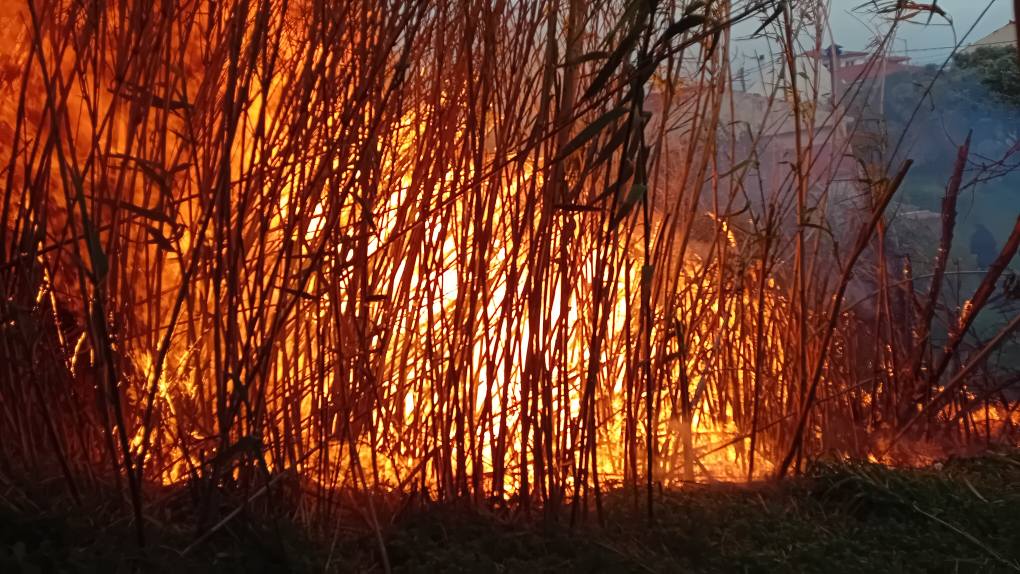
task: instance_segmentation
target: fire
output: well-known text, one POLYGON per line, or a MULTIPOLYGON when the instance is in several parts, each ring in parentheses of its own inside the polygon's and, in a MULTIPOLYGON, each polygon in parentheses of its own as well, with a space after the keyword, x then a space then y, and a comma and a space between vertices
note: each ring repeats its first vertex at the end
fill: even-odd
MULTIPOLYGON (((45 269, 24 301, 57 317, 63 305, 78 321, 56 336, 69 396, 94 398, 60 407, 89 423, 75 440, 76 456, 97 467, 109 458, 151 480, 173 485, 200 477, 246 480, 293 471, 315 489, 358 488, 552 502, 609 485, 755 479, 775 471, 794 442, 812 454, 874 455, 866 433, 896 423, 913 400, 891 339, 869 347, 869 323, 838 307, 825 221, 827 189, 786 184, 753 154, 758 140, 738 142, 722 112, 727 105, 726 65, 706 42, 687 42, 705 64, 636 97, 598 96, 633 72, 631 63, 604 75, 603 37, 632 18, 603 5, 576 63, 550 47, 563 40, 541 11, 490 5, 491 13, 450 14, 411 2, 394 11, 306 2, 211 3, 173 2, 176 12, 129 1, 96 21, 55 0, 20 18, 41 30, 17 35, 14 70, 25 66, 25 92, 45 93, 44 103, 0 101, 0 130, 18 134, 10 176, 18 242, 9 252, 45 269), (774 221, 809 199, 795 225, 774 221), (832 352, 820 331, 834 317, 832 352), (726 155, 750 147, 747 158, 726 155)), ((991 419, 1009 426, 1016 416, 992 406, 981 411, 954 410, 990 435, 991 419)), ((839 158, 844 141, 825 144, 839 158)))
MULTIPOLYGON (((313 331, 328 326, 332 318, 367 310, 364 356, 358 359, 375 385, 375 407, 353 445, 336 437, 328 439, 326 449, 294 463, 309 479, 329 483, 346 472, 319 474, 317 459, 343 460, 351 447, 358 453, 357 464, 377 467, 376 476, 385 487, 406 487, 412 473, 424 474, 426 488, 436 488, 443 477, 429 450, 457 440, 458 430, 437 421, 451 405, 434 373, 445 368, 466 373, 468 397, 458 398, 459 415, 482 423, 479 435, 468 440, 470 456, 451 446, 450 459, 467 458, 464 467, 468 476, 481 476, 486 485, 502 475, 501 490, 510 494, 520 487, 520 470, 513 467, 527 441, 523 435, 522 382, 530 359, 552 384, 546 396, 553 426, 567 434, 559 448, 574 449, 585 408, 594 408, 598 431, 597 464, 604 481, 625 480, 626 359, 621 351, 634 328, 627 311, 637 305, 627 287, 641 282, 640 268, 601 276, 610 304, 602 320, 606 338, 597 357, 590 350, 595 308, 590 293, 600 266, 596 252, 585 258, 567 291, 559 275, 546 288, 543 297, 556 326, 534 323, 526 311, 509 321, 500 314, 526 298, 532 252, 527 244, 514 245, 509 209, 522 186, 543 186, 542 172, 531 164, 494 189, 484 215, 493 228, 484 242, 474 241, 465 230, 474 231, 464 187, 478 175, 470 170, 457 174, 451 166, 427 188, 409 171, 422 148, 414 138, 422 129, 412 113, 399 121, 397 144, 382 163, 393 190, 378 193, 384 200, 366 216, 364 205, 343 204, 335 216, 328 216, 327 197, 304 204, 313 206, 308 216, 291 211, 291 190, 284 189, 264 243, 278 250, 286 243, 285 230, 296 230, 304 254, 310 254, 334 232, 326 220, 357 226, 361 220, 366 234, 362 264, 375 272, 367 299, 347 277, 330 286, 313 274, 302 294, 316 301, 314 313, 302 313, 297 328, 313 331), (475 331, 462 337, 454 323, 464 312, 464 280, 483 284, 473 303, 475 331), (584 405, 585 372, 592 366, 603 397, 593 405, 584 405), (420 429, 446 425, 444 434, 423 438, 420 429), (400 251, 416 240, 425 250, 409 257, 400 251), (468 268, 482 257, 480 274, 468 277, 468 268), (543 347, 538 354, 527 349, 537 338, 543 347), (335 289, 333 297, 323 295, 324 289, 335 289), (496 458, 505 466, 498 472, 496 458)), ((722 405, 703 382, 711 365, 693 358, 671 367, 670 379, 686 371, 697 406, 691 413, 689 441, 675 447, 676 437, 686 432, 676 405, 666 407, 653 432, 665 446, 656 479, 666 482, 694 478, 683 473, 681 457, 696 461, 699 478, 746 479, 747 441, 733 421, 732 406, 723 404, 723 418, 709 416, 708 409, 722 405)), ((284 339, 274 349, 275 377, 280 384, 298 384, 298 424, 275 421, 276 431, 309 438, 317 424, 316 397, 335 393, 339 384, 334 368, 315 371, 324 351, 303 349, 300 340, 284 339)), ((174 435, 186 403, 202 400, 182 367, 195 359, 183 337, 174 340, 156 389, 157 409, 163 412, 167 446, 157 477, 166 484, 186 479, 184 453, 174 435)), ((323 257, 324 269, 341 269, 356 263, 354 250, 339 245, 323 257)), ((569 485, 579 461, 569 458, 549 464, 569 485)), ((690 333, 690 346, 711 348, 712 338, 708 332, 690 333)), ((554 245, 578 222, 572 219, 545 240, 554 245)), ((150 378, 153 355, 141 355, 137 368, 150 378)), ((270 391, 267 400, 285 409, 283 395, 270 391)), ((724 222, 720 226, 732 247, 737 241, 724 222)), ((691 256, 684 273, 697 272, 697 257, 691 256)), ((131 445, 138 449, 144 434, 140 427, 131 445)), ((487 169, 507 159, 489 156, 487 169)), ((729 316, 722 328, 733 328, 736 317, 729 316)), ((285 466, 285 461, 270 460, 270 467, 285 466)), ((759 464, 761 475, 770 467, 759 464)))
MULTIPOLYGON (((91 132, 103 143, 110 174, 140 171, 121 191, 120 204, 153 206, 153 183, 172 195, 173 212, 153 223, 140 218, 129 224, 157 240, 122 247, 134 263, 133 278, 158 277, 159 291, 144 295, 153 312, 138 315, 145 337, 125 338, 120 351, 132 367, 126 395, 132 410, 130 447, 149 477, 172 485, 214 460, 216 451, 250 434, 264 437, 268 469, 297 468, 305 477, 329 486, 352 480, 367 467, 381 487, 451 489, 452 474, 473 478, 476 486, 509 494, 520 489, 529 465, 543 465, 548 483, 574 484, 596 469, 603 481, 637 480, 636 447, 649 432, 657 446, 656 481, 692 480, 691 463, 700 478, 743 478, 748 436, 734 422, 732 406, 711 391, 711 358, 695 354, 657 366, 667 388, 656 399, 653 427, 639 411, 638 363, 628 356, 640 329, 636 314, 643 280, 639 239, 631 233, 604 244, 606 219, 595 213, 558 215, 548 201, 521 200, 546 186, 546 158, 485 150, 482 163, 435 152, 469 137, 464 125, 438 123, 436 107, 463 97, 452 90, 433 104, 406 111, 379 132, 376 164, 312 149, 344 131, 343 118, 327 113, 318 128, 291 122, 291 102, 301 83, 279 72, 250 87, 249 102, 238 117, 243 129, 224 152, 209 152, 226 163, 230 211, 215 214, 201 193, 213 180, 198 171, 204 158, 189 148, 214 132, 187 134, 195 118, 218 99, 221 79, 201 74, 213 53, 183 49, 181 82, 144 95, 136 83, 106 90, 115 80, 107 69, 68 94, 68 113, 86 118, 76 131, 74 154, 87 154, 91 132), (118 98, 136 102, 151 96, 149 111, 170 110, 149 127, 179 135, 168 142, 169 156, 158 161, 139 157, 128 118, 117 108, 118 98), (239 408, 252 417, 243 428, 222 426, 239 408), (694 398, 684 414, 678 405, 678 380, 694 398), (220 248, 235 227, 245 228, 236 247, 220 248), (214 318, 218 306, 238 317, 214 318), (247 143, 257 130, 265 134, 260 144, 247 143), (215 276, 235 274, 233 287, 215 276), (290 145, 304 138, 313 148, 290 145), (149 399, 154 417, 144 419, 149 399), (324 337, 335 347, 314 342, 324 337)), ((329 54, 282 26, 278 65, 300 66, 334 57, 353 65, 354 53, 329 54)), ((735 327, 732 314, 716 327, 710 321, 678 336, 692 349, 711 349, 717 342, 711 331, 735 327)), ((655 321, 650 338, 664 351, 671 328, 655 321)), ((688 255, 679 275, 693 278, 701 269, 696 256, 688 255)), ((717 221, 730 249, 737 241, 725 218, 717 221)), ((388 121, 365 110, 364 122, 388 121)), ((100 207, 98 218, 113 217, 100 207)))

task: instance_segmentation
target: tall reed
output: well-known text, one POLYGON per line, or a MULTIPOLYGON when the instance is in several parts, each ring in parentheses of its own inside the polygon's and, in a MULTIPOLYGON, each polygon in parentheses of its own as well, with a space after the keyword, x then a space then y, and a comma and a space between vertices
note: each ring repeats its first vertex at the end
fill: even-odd
MULTIPOLYGON (((3 78, 2 125, 9 132, 0 241, 1 419, 5 457, 36 469, 57 463, 73 493, 82 481, 118 480, 131 495, 140 529, 147 484, 189 482, 199 491, 199 525, 211 526, 224 492, 264 492, 287 474, 302 480, 293 507, 310 516, 333 516, 343 492, 375 494, 395 492, 439 499, 504 500, 583 518, 609 485, 643 486, 651 514, 656 483, 767 477, 824 454, 863 456, 886 453, 890 429, 954 442, 976 413, 966 368, 947 384, 955 359, 968 362, 960 344, 1015 252, 1007 248, 940 353, 931 352, 945 255, 921 308, 900 286, 899 264, 881 256, 885 210, 907 172, 865 173, 855 158, 861 127, 846 115, 862 87, 837 96, 820 89, 821 58, 804 65, 805 41, 822 47, 825 13, 814 4, 748 0, 705 2, 631 0, 615 2, 356 0, 105 1, 29 0, 12 14, 26 25, 3 78), (734 92, 728 47, 734 25, 755 18, 780 52, 774 89, 759 97, 734 92), (879 303, 843 300, 877 286, 879 303)), ((1012 399, 1004 393, 996 440, 1012 441, 1012 399)), ((945 216, 950 223, 964 167, 961 162, 947 194, 945 216)))

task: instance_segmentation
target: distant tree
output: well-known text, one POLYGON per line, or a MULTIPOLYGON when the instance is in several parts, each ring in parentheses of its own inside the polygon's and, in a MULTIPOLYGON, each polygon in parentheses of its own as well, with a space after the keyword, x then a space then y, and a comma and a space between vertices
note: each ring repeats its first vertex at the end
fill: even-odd
POLYGON ((1015 49, 1011 46, 1001 47, 986 46, 977 48, 974 52, 957 54, 954 58, 955 68, 963 73, 972 72, 982 85, 988 89, 993 97, 1008 105, 1020 107, 1020 70, 1015 49))
MULTIPOLYGON (((959 147, 970 131, 972 136, 966 181, 981 181, 961 196, 954 253, 959 257, 968 257, 969 265, 985 268, 994 260, 1020 209, 1020 196, 1016 192, 1020 184, 1018 141, 1020 137, 1020 68, 1017 64, 1017 53, 1010 47, 982 47, 971 52, 958 54, 941 73, 936 65, 909 69, 888 78, 886 84, 885 119, 890 150, 902 137, 903 145, 897 151, 900 159, 910 157, 916 163, 901 192, 901 199, 914 208, 940 211, 946 183, 959 147)), ((905 228, 904 233, 910 237, 919 233, 917 229, 905 228)))
POLYGON ((1015 53, 1011 47, 981 47, 969 53, 957 54, 950 65, 939 76, 937 65, 909 69, 889 77, 886 86, 885 116, 890 141, 893 145, 905 130, 919 101, 922 105, 909 128, 907 142, 910 156, 920 162, 919 169, 928 164, 937 171, 948 170, 946 157, 953 157, 956 148, 969 131, 973 130, 973 150, 979 156, 995 159, 1016 143, 1020 124, 1020 71, 1015 53))

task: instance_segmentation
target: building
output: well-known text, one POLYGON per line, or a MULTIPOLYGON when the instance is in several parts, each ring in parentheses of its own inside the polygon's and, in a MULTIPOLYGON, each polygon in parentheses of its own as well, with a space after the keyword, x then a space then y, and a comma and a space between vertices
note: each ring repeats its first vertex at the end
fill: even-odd
MULTIPOLYGON (((828 104, 858 111, 867 107, 880 108, 885 78, 911 68, 909 57, 845 50, 841 45, 832 45, 820 50, 811 50, 798 55, 796 59, 798 92, 801 100, 828 104)), ((756 68, 742 69, 735 83, 740 91, 762 95, 778 92, 788 98, 790 91, 786 61, 781 58, 769 60, 761 60, 756 68)))
MULTIPOLYGON (((777 92, 782 99, 790 95, 788 76, 788 62, 781 56, 766 57, 761 55, 759 59, 753 66, 742 67, 735 78, 735 88, 741 92, 767 96, 777 92)), ((801 101, 829 101, 831 92, 830 74, 819 66, 817 60, 801 55, 794 60, 797 71, 796 87, 801 101)))
POLYGON ((977 40, 962 50, 963 53, 970 53, 981 47, 992 47, 1017 46, 1017 30, 1015 21, 1010 21, 1009 23, 1001 27, 984 37, 977 40))
POLYGON ((820 59, 824 67, 843 85, 849 85, 862 80, 876 79, 889 76, 909 68, 910 57, 873 54, 862 52, 850 52, 840 53, 841 49, 837 44, 835 50, 831 47, 820 53, 816 51, 808 51, 805 55, 812 58, 820 59), (832 68, 835 59, 835 69, 832 68))

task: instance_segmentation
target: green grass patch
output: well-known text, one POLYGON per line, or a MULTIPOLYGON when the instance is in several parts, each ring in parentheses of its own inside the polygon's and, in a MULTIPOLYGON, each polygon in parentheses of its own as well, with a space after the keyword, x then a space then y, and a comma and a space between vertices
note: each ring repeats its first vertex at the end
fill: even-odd
MULTIPOLYGON (((1020 453, 993 453, 978 458, 956 459, 926 469, 893 469, 871 463, 819 463, 804 476, 779 483, 699 486, 655 491, 655 517, 649 523, 642 490, 619 489, 605 494, 603 524, 592 507, 574 512, 568 503, 555 517, 539 512, 529 518, 507 510, 480 510, 470 505, 432 505, 403 511, 381 528, 393 572, 747 572, 861 573, 1016 572, 1020 554, 1020 453)), ((142 550, 135 545, 126 510, 114 506, 76 507, 63 497, 15 498, 10 488, 0 503, 0 572, 383 572, 381 553, 374 530, 366 527, 340 529, 325 537, 312 535, 289 517, 241 514, 192 553, 180 554, 195 535, 188 513, 156 512, 148 529, 152 543, 142 550)))

